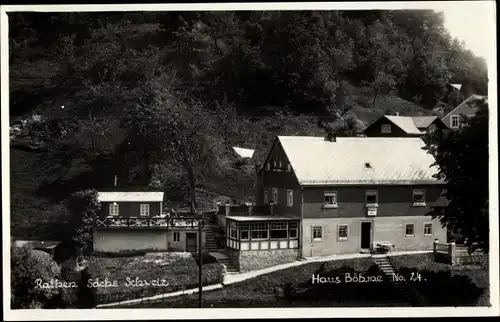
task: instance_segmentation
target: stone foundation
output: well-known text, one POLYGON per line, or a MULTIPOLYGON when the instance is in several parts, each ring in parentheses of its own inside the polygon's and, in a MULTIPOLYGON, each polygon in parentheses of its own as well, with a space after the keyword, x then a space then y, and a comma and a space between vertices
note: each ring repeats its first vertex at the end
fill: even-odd
POLYGON ((299 254, 299 249, 277 249, 275 250, 264 250, 244 251, 228 250, 227 252, 237 266, 241 273, 266 268, 277 265, 296 261, 299 254))

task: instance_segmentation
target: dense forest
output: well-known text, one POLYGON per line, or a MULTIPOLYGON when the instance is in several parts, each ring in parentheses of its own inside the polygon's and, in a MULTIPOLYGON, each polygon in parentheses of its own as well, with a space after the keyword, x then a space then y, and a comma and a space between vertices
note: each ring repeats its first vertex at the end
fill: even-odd
POLYGON ((90 188, 112 188, 114 175, 118 177, 119 187, 152 188, 165 190, 170 202, 195 202, 189 192, 211 191, 241 199, 252 195, 255 165, 262 161, 275 135, 322 135, 324 127, 333 126, 340 135, 356 135, 378 116, 397 112, 401 115, 440 115, 461 102, 469 94, 487 94, 487 68, 484 59, 477 57, 449 35, 443 24, 443 15, 429 10, 419 11, 297 11, 70 13, 9 13, 9 42, 11 141, 11 205, 12 235, 25 237, 56 238, 51 232, 67 219, 67 208, 63 203, 72 192, 90 188), (240 163, 231 150, 232 146, 256 149, 253 162, 240 163), (467 91, 458 92, 449 89, 449 83, 462 84, 467 91))

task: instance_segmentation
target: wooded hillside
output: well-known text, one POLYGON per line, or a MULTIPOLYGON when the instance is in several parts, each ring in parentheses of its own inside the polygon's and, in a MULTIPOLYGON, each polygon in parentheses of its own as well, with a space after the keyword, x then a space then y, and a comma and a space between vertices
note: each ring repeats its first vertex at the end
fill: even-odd
POLYGON ((61 205, 72 192, 88 188, 111 188, 115 173, 119 178, 119 186, 164 188, 170 201, 186 202, 192 189, 205 189, 243 198, 253 194, 254 164, 262 161, 275 135, 322 135, 324 125, 333 123, 342 135, 355 135, 381 114, 398 112, 402 115, 423 115, 442 112, 458 104, 464 97, 449 88, 448 83, 462 84, 475 94, 487 94, 487 68, 484 60, 476 57, 448 34, 443 25, 443 15, 430 11, 320 11, 240 12, 59 13, 9 13, 10 108, 11 126, 25 120, 12 140, 11 165, 11 184, 12 234, 27 237, 41 236, 41 222, 58 222, 64 220, 67 209, 61 205), (238 165, 231 146, 256 149, 255 160, 246 165, 238 165))

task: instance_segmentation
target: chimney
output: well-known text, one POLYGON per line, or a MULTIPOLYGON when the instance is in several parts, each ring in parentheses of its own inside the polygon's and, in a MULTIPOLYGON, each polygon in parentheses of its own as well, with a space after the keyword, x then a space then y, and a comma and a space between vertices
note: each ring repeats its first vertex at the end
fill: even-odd
POLYGON ((117 175, 114 175, 114 187, 117 187, 117 175))
POLYGON ((332 142, 337 142, 337 133, 333 132, 328 132, 326 135, 326 140, 332 142))

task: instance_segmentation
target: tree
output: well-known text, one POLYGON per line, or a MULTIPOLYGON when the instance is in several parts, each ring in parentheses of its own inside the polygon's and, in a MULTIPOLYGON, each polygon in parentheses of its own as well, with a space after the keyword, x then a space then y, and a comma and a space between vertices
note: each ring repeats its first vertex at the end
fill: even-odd
POLYGON ((71 215, 70 228, 73 232, 73 236, 72 239, 75 245, 79 257, 80 256, 85 254, 92 248, 92 233, 99 210, 99 204, 97 198, 97 191, 93 190, 86 190, 84 191, 79 191, 73 194, 68 201, 68 205, 71 215))
POLYGON ((52 299, 57 296, 59 292, 58 288, 43 288, 41 283, 51 283, 51 280, 56 280, 60 272, 60 268, 48 254, 42 251, 34 250, 28 246, 19 247, 11 246, 11 305, 13 309, 33 309, 46 307, 52 299))
POLYGON ((488 187, 489 179, 488 162, 489 158, 488 151, 488 105, 485 101, 480 107, 475 116, 468 120, 468 125, 456 132, 435 135, 427 141, 427 149, 436 159, 436 165, 440 166, 436 178, 446 180, 445 195, 449 203, 445 206, 434 207, 430 214, 435 218, 439 218, 442 224, 447 226, 450 231, 459 233, 467 238, 467 246, 476 243, 488 253, 489 247, 489 192, 488 187))
POLYGON ((184 96, 180 96, 159 80, 155 80, 151 83, 152 89, 152 100, 147 103, 138 105, 128 110, 129 114, 128 125, 138 136, 148 143, 150 149, 146 153, 152 165, 168 160, 179 168, 184 170, 189 186, 189 201, 191 213, 196 211, 196 189, 204 180, 208 180, 211 176, 223 173, 228 164, 224 157, 225 146, 223 137, 219 134, 221 128, 217 121, 222 119, 215 114, 221 111, 209 111, 199 102, 184 96))

